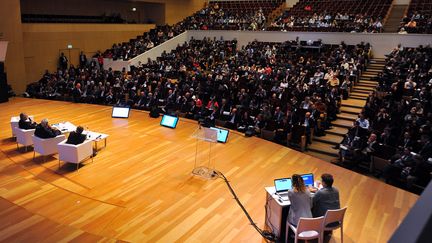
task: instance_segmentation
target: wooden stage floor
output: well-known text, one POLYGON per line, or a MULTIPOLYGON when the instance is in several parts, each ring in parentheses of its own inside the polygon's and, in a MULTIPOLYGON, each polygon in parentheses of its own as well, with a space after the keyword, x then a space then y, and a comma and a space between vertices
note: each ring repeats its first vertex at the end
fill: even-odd
MULTIPOLYGON (((2 114, 0 124, 0 241, 5 242, 23 241, 28 242, 43 241, 47 242, 70 241, 88 242, 117 240, 135 242, 263 242, 232 197, 224 182, 220 179, 207 181, 190 175, 194 165, 196 142, 190 135, 198 127, 195 121, 181 119, 176 130, 160 127, 159 120, 150 118, 146 112, 132 111, 129 119, 111 119, 111 107, 32 99, 15 98, 7 103, 0 104, 2 114), (90 159, 76 172, 73 165, 63 165, 59 170, 57 155, 44 161, 39 155, 32 162, 33 152, 17 151, 15 141, 11 138, 10 117, 18 115, 22 111, 34 116, 38 122, 43 118, 48 118, 51 123, 66 121, 85 126, 92 130, 109 134, 107 147, 99 152, 92 164, 90 159)), ((212 159, 216 164, 216 168, 226 175, 243 204, 259 227, 263 227, 265 219, 265 186, 272 186, 274 178, 290 176, 294 173, 314 173, 316 177, 325 172, 333 174, 335 178, 335 186, 340 189, 341 204, 348 206, 345 221, 344 242, 386 242, 417 199, 416 195, 290 149, 255 137, 247 138, 240 134, 231 133, 227 144, 215 144, 212 149, 212 159)), ((331 242, 340 242, 340 232, 335 231, 331 242)))

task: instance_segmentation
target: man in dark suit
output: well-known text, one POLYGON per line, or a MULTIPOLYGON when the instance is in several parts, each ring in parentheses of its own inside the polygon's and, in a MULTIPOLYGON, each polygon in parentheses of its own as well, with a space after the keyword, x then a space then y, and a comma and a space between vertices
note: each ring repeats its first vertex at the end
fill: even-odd
POLYGON ((322 184, 323 188, 318 190, 313 197, 313 203, 312 212, 314 217, 318 217, 326 215, 327 210, 332 210, 339 209, 340 207, 339 191, 333 185, 333 176, 329 174, 324 174, 321 176, 322 184))
POLYGON ((37 125, 37 123, 33 121, 29 118, 27 114, 23 113, 20 114, 20 119, 18 125, 20 129, 24 129, 27 130, 31 129, 35 129, 37 125))
POLYGON ((49 124, 47 119, 43 119, 40 124, 39 123, 36 127, 35 134, 33 134, 37 137, 46 139, 47 138, 52 138, 57 136, 61 134, 61 133, 59 130, 52 128, 49 124))
POLYGON ((82 126, 79 126, 75 129, 77 130, 70 133, 66 142, 68 144, 72 144, 77 145, 83 143, 86 139, 86 135, 81 133, 84 131, 82 130, 84 130, 82 126))

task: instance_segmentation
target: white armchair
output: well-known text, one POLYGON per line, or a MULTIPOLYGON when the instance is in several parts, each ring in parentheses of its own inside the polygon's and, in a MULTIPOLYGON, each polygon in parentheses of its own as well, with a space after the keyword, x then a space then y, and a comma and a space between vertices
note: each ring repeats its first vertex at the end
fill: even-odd
POLYGON ((15 132, 17 145, 17 149, 19 149, 19 144, 25 146, 25 151, 27 151, 27 147, 31 145, 33 145, 32 135, 34 135, 35 129, 27 129, 29 130, 20 129, 19 127, 15 127, 15 132))
POLYGON ((59 168, 60 166, 60 161, 63 161, 67 163, 73 163, 77 164, 77 170, 79 167, 79 163, 90 157, 91 157, 93 162, 93 147, 92 140, 87 140, 82 143, 77 145, 70 144, 66 144, 66 140, 61 142, 57 145, 59 156, 59 168))
POLYGON ((34 135, 32 135, 33 144, 34 148, 33 160, 34 160, 36 152, 42 155, 45 162, 45 156, 55 154, 58 152, 57 144, 58 144, 66 139, 65 135, 59 135, 53 138, 49 138, 45 139, 37 137, 34 135))
MULTIPOLYGON (((15 128, 19 126, 19 122, 20 118, 19 116, 14 116, 16 117, 11 117, 10 123, 12 132, 12 136, 15 137, 15 128)), ((29 116, 30 119, 34 120, 34 117, 33 116, 29 116)))

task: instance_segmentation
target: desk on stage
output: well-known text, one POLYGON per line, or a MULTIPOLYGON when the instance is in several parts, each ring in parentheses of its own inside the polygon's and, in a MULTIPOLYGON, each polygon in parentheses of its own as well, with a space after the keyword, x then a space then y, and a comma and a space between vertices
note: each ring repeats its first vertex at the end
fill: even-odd
MULTIPOLYGON (((109 135, 101 133, 86 130, 82 132, 87 136, 87 139, 91 140, 94 142, 95 146, 95 151, 98 151, 98 142, 103 141, 104 141, 104 147, 102 148, 105 148, 107 144, 107 138, 109 135)), ((76 130, 76 126, 73 124, 69 122, 60 122, 62 123, 58 123, 51 125, 55 128, 59 130, 64 134, 65 133, 69 133, 76 130)))
POLYGON ((265 187, 266 193, 266 203, 265 207, 266 211, 265 218, 265 225, 266 229, 268 229, 277 236, 280 242, 285 242, 286 238, 286 223, 290 206, 290 200, 283 200, 276 194, 275 186, 272 187, 265 187))

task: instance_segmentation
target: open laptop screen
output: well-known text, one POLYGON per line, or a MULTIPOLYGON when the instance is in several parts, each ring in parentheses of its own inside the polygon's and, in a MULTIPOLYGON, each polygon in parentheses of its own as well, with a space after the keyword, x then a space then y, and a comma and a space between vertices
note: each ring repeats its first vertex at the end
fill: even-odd
POLYGON ((312 173, 307 173, 309 174, 304 174, 300 176, 303 178, 305 185, 306 186, 314 186, 314 177, 312 173))
POLYGON ((160 125, 171 128, 176 128, 177 123, 178 121, 178 117, 171 116, 167 115, 164 115, 161 120, 160 125))
POLYGON ((112 110, 112 117, 115 118, 128 118, 129 116, 130 108, 128 107, 113 107, 112 110))
POLYGON ((274 181, 275 189, 277 193, 280 192, 288 191, 288 190, 292 189, 292 183, 291 178, 281 178, 279 179, 275 179, 274 181))
POLYGON ((213 127, 209 128, 217 131, 217 141, 221 143, 226 143, 228 137, 229 131, 229 130, 213 127))

